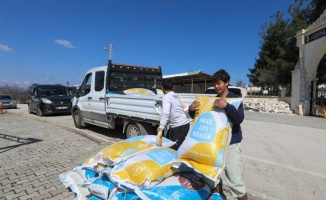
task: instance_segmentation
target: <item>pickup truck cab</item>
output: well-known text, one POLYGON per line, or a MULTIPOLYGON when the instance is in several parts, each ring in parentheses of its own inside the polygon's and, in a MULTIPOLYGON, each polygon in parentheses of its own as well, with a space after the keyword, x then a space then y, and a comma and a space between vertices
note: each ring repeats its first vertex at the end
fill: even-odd
POLYGON ((75 126, 78 128, 84 128, 89 124, 114 129, 118 124, 123 126, 123 131, 127 136, 127 138, 139 135, 156 134, 156 127, 158 126, 162 109, 161 104, 162 95, 157 95, 157 89, 161 89, 162 75, 161 67, 153 68, 141 66, 112 63, 110 60, 107 66, 98 67, 88 70, 82 82, 79 87, 76 95, 72 101, 72 107, 71 111, 75 126))

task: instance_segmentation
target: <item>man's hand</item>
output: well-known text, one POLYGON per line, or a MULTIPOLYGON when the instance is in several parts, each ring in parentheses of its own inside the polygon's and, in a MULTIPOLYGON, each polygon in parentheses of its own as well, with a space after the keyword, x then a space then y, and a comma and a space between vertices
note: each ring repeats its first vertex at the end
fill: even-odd
POLYGON ((157 146, 162 146, 162 144, 163 130, 165 129, 159 128, 158 127, 157 132, 158 130, 156 140, 157 146))
POLYGON ((162 131, 162 133, 164 129, 163 128, 159 128, 158 126, 157 131, 158 132, 162 131))
POLYGON ((200 102, 196 100, 194 101, 193 101, 189 107, 189 110, 192 111, 196 110, 200 105, 200 102))
POLYGON ((222 98, 218 98, 214 101, 213 105, 216 107, 225 109, 224 108, 227 106, 228 102, 224 99, 226 98, 220 97, 222 98))

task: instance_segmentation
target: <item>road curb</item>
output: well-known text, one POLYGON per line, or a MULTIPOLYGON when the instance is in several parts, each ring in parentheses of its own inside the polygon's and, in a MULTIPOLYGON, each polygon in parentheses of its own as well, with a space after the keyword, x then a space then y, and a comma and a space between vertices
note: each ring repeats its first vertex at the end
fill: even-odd
POLYGON ((35 116, 30 114, 26 114, 21 112, 14 112, 8 111, 7 114, 21 115, 25 117, 32 118, 38 121, 50 123, 56 125, 57 125, 65 129, 80 135, 89 139, 99 144, 99 145, 108 144, 108 145, 113 144, 113 142, 109 140, 106 140, 102 138, 98 137, 87 132, 82 130, 83 129, 77 129, 76 127, 72 127, 63 123, 63 122, 53 119, 48 119, 43 117, 35 116))

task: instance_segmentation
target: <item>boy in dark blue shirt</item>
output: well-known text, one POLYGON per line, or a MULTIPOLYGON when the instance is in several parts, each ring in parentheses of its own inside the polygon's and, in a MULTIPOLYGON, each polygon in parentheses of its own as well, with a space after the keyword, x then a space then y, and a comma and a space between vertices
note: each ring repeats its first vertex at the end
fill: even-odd
MULTIPOLYGON (((240 124, 244 121, 244 111, 242 102, 238 109, 228 103, 224 98, 241 98, 232 92, 228 91, 228 88, 230 80, 230 75, 223 69, 222 69, 214 73, 212 77, 213 86, 217 93, 219 98, 214 101, 213 105, 219 108, 224 109, 226 115, 228 119, 232 125, 232 134, 231 141, 227 149, 226 154, 225 168, 225 172, 227 183, 230 188, 232 192, 238 199, 243 200, 247 200, 248 198, 246 190, 245 185, 242 180, 241 176, 242 172, 242 161, 241 150, 242 132, 240 124)), ((194 118, 195 113, 195 109, 199 106, 199 102, 195 101, 189 106, 189 113, 190 117, 194 118)), ((216 184, 213 192, 219 192, 219 188, 216 184)), ((218 184, 219 180, 215 183, 218 184)))

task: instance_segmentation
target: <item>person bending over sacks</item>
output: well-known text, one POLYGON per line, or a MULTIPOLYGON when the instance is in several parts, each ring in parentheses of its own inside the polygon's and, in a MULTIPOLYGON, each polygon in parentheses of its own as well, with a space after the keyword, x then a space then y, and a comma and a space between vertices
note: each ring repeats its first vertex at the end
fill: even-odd
POLYGON ((190 127, 190 123, 182 106, 181 101, 177 94, 173 90, 174 84, 171 80, 165 79, 162 82, 162 90, 164 94, 162 102, 162 107, 163 109, 160 121, 160 124, 157 131, 162 133, 168 122, 170 127, 168 131, 168 138, 177 143, 170 148, 177 150, 185 139, 190 127))

